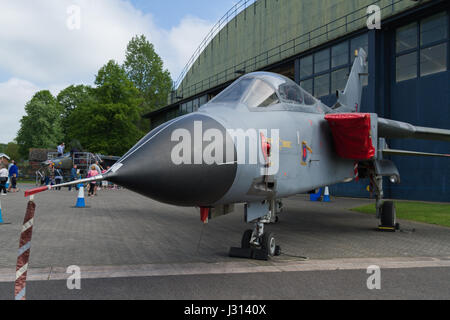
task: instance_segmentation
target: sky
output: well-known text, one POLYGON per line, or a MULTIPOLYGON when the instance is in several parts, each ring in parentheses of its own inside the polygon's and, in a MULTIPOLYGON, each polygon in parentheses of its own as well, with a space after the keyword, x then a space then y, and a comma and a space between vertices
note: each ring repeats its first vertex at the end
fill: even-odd
POLYGON ((125 57, 126 46, 133 36, 143 34, 153 43, 157 52, 162 58, 173 79, 177 79, 181 71, 198 46, 214 25, 237 1, 233 0, 208 1, 203 0, 22 0, 0 0, 0 81, 0 143, 9 143, 15 138, 20 127, 20 119, 25 115, 24 106, 38 90, 49 90, 55 95, 71 84, 82 84, 93 85, 97 71, 112 58, 122 64, 125 57))

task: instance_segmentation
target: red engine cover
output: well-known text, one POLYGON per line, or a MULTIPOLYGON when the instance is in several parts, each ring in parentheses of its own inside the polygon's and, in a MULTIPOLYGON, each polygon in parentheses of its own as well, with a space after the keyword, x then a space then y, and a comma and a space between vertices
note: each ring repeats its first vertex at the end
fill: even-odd
POLYGON ((331 128, 335 144, 337 154, 341 157, 346 159, 361 160, 368 160, 374 157, 376 151, 372 143, 371 130, 371 114, 353 113, 351 114, 334 114, 326 115, 325 119, 327 120, 331 128))

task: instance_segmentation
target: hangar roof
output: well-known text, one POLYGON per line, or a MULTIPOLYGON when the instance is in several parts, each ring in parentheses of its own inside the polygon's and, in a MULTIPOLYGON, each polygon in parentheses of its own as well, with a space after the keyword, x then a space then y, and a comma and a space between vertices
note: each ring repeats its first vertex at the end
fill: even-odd
MULTIPOLYGON (((258 0, 244 10, 224 26, 207 45, 203 43, 204 50, 190 67, 183 79, 179 84, 174 97, 180 97, 187 98, 236 79, 239 73, 246 73, 261 70, 265 67, 301 53, 349 33, 366 27, 368 17, 367 10, 370 5, 377 5, 381 8, 382 20, 430 0, 426 0, 419 2, 408 0, 357 0, 353 1, 343 0, 258 0)), ((177 103, 173 99, 171 103, 177 103)))

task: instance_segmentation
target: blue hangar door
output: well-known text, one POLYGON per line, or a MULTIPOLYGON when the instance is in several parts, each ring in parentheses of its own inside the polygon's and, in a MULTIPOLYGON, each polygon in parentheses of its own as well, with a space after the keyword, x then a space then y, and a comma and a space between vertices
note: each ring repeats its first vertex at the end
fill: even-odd
MULTIPOLYGON (((391 37, 390 56, 390 105, 385 107, 386 116, 396 120, 402 121, 425 127, 450 128, 450 80, 448 67, 449 63, 449 15, 447 11, 443 11, 400 26, 393 31, 391 37)), ((450 163, 449 159, 413 157, 392 157, 399 168, 402 180, 400 185, 387 185, 386 196, 392 198, 433 201, 450 202, 450 163)), ((419 140, 390 140, 390 148, 449 154, 449 142, 423 141, 419 140)))

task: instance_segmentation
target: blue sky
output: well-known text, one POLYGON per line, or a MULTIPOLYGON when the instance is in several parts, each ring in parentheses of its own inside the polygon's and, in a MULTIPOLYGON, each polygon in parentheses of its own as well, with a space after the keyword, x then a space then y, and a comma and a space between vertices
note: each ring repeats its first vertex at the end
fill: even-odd
POLYGON ((151 13, 155 18, 158 25, 164 28, 168 29, 178 24, 181 19, 187 15, 191 15, 202 19, 214 22, 218 21, 237 1, 225 0, 156 0, 129 0, 133 5, 145 13, 151 13))
POLYGON ((133 36, 143 34, 154 44, 156 52, 162 57, 165 68, 171 72, 172 78, 176 80, 191 56, 214 25, 237 1, 233 0, 190 0, 25 0, 17 1, 0 1, 0 30, 8 30, 0 33, 1 46, 0 54, 0 143, 7 143, 14 139, 20 127, 20 119, 25 115, 24 106, 38 90, 50 90, 55 96, 63 89, 73 84, 84 84, 92 86, 98 70, 111 59, 121 64, 125 57, 126 46, 133 36), (73 6, 79 8, 79 27, 73 28, 73 6))

